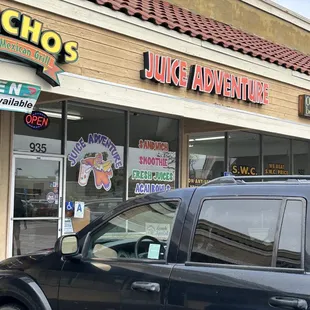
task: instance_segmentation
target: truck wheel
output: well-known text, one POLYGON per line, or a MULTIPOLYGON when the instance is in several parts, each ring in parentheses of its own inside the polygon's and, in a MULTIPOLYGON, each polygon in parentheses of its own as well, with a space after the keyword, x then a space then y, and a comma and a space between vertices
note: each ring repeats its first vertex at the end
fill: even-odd
POLYGON ((0 310, 25 310, 25 308, 19 305, 13 304, 7 304, 9 305, 0 306, 0 310))

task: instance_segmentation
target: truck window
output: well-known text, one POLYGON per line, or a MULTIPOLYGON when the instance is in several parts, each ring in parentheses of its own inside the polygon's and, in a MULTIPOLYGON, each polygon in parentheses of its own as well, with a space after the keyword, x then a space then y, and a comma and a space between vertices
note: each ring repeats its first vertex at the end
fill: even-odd
POLYGON ((280 237, 278 250, 277 257, 277 262, 276 266, 283 268, 302 268, 302 248, 304 219, 303 212, 303 202, 300 200, 288 200, 287 203, 283 220, 280 237))
POLYGON ((110 220, 92 235, 91 240, 90 248, 88 252, 88 257, 98 259, 137 259, 164 260, 178 205, 179 201, 165 201, 163 202, 156 202, 137 206, 123 212, 110 220))
POLYGON ((282 199, 273 199, 253 198, 239 199, 227 199, 205 200, 201 209, 195 231, 191 255, 191 261, 194 262, 218 264, 227 264, 271 267, 273 252, 277 224, 281 207, 282 199))

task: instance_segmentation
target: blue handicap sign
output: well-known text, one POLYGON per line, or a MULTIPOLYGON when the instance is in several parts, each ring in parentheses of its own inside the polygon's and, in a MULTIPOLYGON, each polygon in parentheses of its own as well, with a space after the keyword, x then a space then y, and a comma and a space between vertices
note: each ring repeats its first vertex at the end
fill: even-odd
POLYGON ((68 201, 70 202, 66 202, 66 211, 70 211, 74 210, 74 206, 72 201, 68 201))

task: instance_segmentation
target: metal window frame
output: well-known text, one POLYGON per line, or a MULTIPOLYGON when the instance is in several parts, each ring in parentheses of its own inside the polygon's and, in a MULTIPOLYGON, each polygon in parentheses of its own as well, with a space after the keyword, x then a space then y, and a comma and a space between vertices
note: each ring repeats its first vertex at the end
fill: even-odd
POLYGON ((128 190, 129 192, 129 185, 128 174, 129 176, 128 169, 128 162, 129 152, 130 132, 130 113, 131 112, 127 111, 125 113, 125 142, 123 158, 124 158, 124 176, 125 180, 124 185, 123 200, 125 201, 128 199, 129 195, 128 190))
POLYGON ((57 237, 60 237, 62 233, 63 217, 63 212, 64 208, 62 206, 63 197, 62 196, 63 189, 62 188, 64 182, 63 175, 63 162, 65 161, 63 156, 52 156, 44 154, 40 154, 34 155, 33 153, 29 153, 23 154, 19 152, 12 155, 12 160, 10 182, 10 186, 12 190, 10 192, 9 203, 10 205, 8 214, 9 216, 8 232, 7 241, 7 257, 12 257, 13 247, 13 241, 14 237, 13 233, 14 225, 14 221, 21 220, 37 221, 40 220, 53 220, 57 221, 57 237), (58 217, 36 217, 14 218, 14 205, 15 187, 15 183, 16 173, 15 175, 16 167, 16 159, 37 160, 59 162, 59 190, 60 188, 58 201, 59 201, 58 217))
MULTIPOLYGON (((305 263, 306 241, 306 211, 307 205, 306 200, 302 197, 296 197, 286 196, 281 207, 282 215, 278 222, 279 226, 276 231, 275 242, 274 252, 275 251, 273 258, 274 259, 272 267, 276 268, 280 268, 276 266, 278 255, 279 246, 283 227, 284 218, 286 213, 288 202, 293 201, 297 201, 301 203, 302 205, 302 214, 301 241, 300 239, 301 245, 301 268, 299 269, 305 270, 305 263)), ((288 269, 290 268, 286 268, 284 269, 288 269)), ((285 267, 280 267, 283 268, 285 267)))

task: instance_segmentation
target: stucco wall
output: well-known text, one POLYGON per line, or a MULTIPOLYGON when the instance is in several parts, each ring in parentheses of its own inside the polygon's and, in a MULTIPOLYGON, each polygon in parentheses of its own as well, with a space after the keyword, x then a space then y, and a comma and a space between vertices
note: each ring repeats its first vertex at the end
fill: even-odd
POLYGON ((251 6, 238 0, 167 0, 169 2, 188 9, 204 16, 209 17, 233 26, 244 31, 260 36, 272 41, 301 51, 310 54, 310 46, 308 43, 310 36, 309 32, 272 15, 251 6))
POLYGON ((0 174, 1 178, 0 185, 0 240, 0 260, 4 259, 6 255, 7 228, 8 226, 8 216, 9 194, 9 185, 10 176, 11 168, 10 170, 11 162, 10 152, 11 150, 11 123, 12 113, 8 112, 0 111, 0 174))

